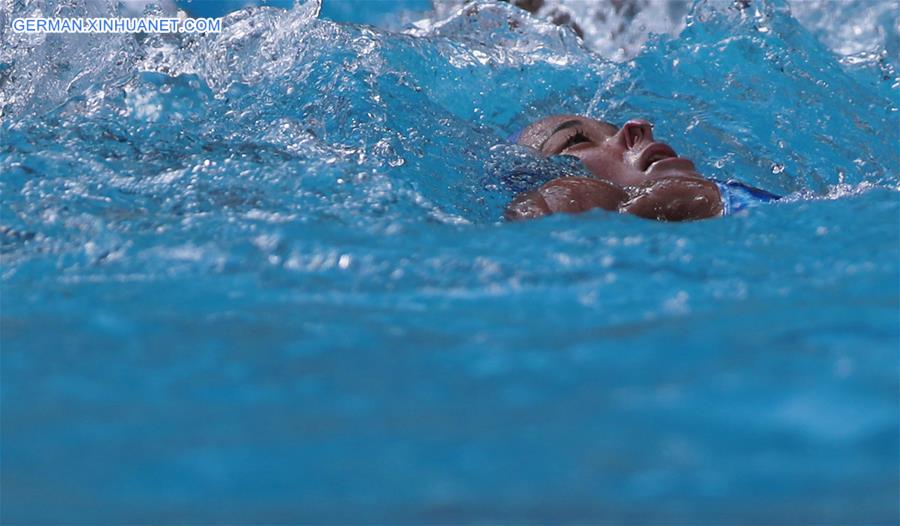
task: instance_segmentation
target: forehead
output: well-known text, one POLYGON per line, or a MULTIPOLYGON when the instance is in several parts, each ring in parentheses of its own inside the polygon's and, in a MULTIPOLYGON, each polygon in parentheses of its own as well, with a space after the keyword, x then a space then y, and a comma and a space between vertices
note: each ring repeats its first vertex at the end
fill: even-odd
POLYGON ((578 115, 567 114, 550 116, 535 122, 525 128, 517 140, 517 144, 538 148, 556 129, 562 127, 566 128, 578 126, 587 131, 602 135, 613 135, 618 131, 617 127, 611 124, 578 115))

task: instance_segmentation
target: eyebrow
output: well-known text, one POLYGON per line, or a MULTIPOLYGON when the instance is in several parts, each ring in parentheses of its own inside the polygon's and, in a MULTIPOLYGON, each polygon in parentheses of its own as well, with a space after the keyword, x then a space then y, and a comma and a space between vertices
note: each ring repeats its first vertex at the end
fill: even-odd
POLYGON ((540 145, 538 149, 542 149, 546 143, 553 135, 562 130, 583 124, 580 120, 569 120, 564 122, 559 125, 552 131, 550 133, 540 145))

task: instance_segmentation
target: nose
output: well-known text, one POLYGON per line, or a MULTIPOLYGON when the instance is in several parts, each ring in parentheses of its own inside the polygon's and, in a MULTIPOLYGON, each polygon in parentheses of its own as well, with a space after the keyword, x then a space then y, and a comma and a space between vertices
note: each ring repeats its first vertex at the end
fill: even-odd
POLYGON ((633 119, 624 124, 620 132, 628 149, 633 149, 637 146, 645 142, 653 142, 652 125, 648 121, 640 119, 633 119))

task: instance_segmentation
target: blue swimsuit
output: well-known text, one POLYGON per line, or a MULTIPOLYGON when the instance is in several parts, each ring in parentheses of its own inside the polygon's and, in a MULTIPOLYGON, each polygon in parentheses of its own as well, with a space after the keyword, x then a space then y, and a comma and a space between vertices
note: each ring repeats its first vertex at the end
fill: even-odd
POLYGON ((724 182, 714 179, 709 179, 715 182, 719 189, 722 197, 723 209, 723 215, 727 215, 741 211, 749 207, 762 203, 767 203, 781 199, 782 196, 751 186, 739 181, 731 180, 724 182))

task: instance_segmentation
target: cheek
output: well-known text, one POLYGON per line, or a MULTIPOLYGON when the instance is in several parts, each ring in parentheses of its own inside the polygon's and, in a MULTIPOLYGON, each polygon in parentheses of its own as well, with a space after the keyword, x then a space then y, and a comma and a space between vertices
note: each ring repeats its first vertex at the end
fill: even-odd
POLYGON ((610 180, 616 182, 628 173, 628 167, 621 160, 614 157, 599 149, 591 149, 583 152, 578 156, 581 160, 583 165, 597 178, 610 180))

